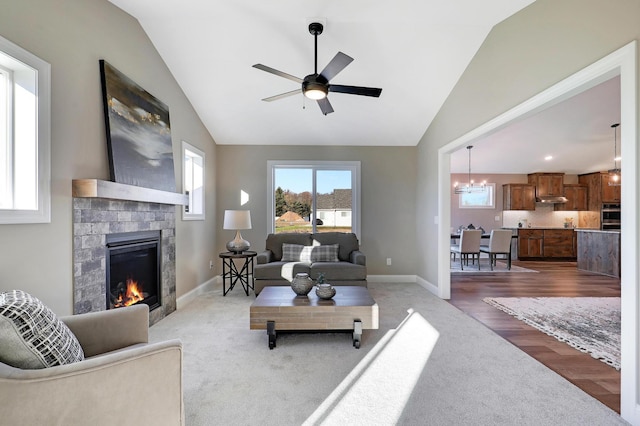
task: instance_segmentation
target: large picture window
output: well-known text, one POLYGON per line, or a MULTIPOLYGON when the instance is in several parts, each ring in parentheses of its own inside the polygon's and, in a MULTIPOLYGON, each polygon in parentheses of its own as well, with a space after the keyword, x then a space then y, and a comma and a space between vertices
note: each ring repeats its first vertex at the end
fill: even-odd
POLYGON ((0 37, 0 223, 41 223, 50 222, 50 65, 6 39, 0 37))
POLYGON ((269 172, 268 189, 270 193, 268 210, 269 214, 270 232, 276 233, 291 232, 352 232, 359 236, 360 228, 360 162, 331 162, 317 161, 311 162, 289 161, 268 161, 269 172))

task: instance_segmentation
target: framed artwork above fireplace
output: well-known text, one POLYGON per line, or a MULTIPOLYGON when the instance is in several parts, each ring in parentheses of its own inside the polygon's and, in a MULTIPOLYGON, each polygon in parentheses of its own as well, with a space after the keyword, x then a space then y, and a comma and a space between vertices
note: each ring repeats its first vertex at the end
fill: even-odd
POLYGON ((106 131, 111 178, 114 182, 172 192, 176 192, 172 142, 168 107, 163 103, 104 60, 100 60, 100 66, 106 131))

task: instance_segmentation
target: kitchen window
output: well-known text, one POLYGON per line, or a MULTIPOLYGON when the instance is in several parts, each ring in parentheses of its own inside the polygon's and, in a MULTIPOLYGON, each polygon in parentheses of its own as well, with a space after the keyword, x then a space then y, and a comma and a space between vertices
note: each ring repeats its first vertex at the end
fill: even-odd
POLYGON ((6 39, 0 37, 0 224, 23 223, 50 223, 50 65, 6 39))

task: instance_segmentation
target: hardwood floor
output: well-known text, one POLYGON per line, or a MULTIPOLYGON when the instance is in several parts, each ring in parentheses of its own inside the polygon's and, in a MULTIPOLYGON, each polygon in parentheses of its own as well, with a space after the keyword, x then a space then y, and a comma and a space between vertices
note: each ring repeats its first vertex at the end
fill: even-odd
POLYGON ((620 279, 576 270, 576 262, 549 262, 515 261, 512 264, 539 271, 539 273, 522 273, 512 274, 502 273, 474 275, 470 274, 455 274, 451 276, 451 298, 449 302, 464 312, 473 317, 510 342, 615 411, 620 413, 620 371, 547 335, 482 301, 484 297, 603 297, 620 296, 620 279))

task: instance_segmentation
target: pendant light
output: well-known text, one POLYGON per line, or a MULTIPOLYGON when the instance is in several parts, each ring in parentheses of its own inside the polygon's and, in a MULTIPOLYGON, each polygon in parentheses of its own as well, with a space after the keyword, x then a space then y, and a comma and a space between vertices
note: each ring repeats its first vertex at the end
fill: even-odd
POLYGON ((475 184, 471 177, 471 150, 474 146, 470 145, 466 147, 468 151, 469 160, 468 158, 468 182, 460 185, 457 181, 454 186, 454 194, 477 193, 486 192, 486 180, 479 184, 475 184))
POLYGON ((621 169, 618 165, 618 159, 620 158, 617 154, 617 127, 619 126, 619 122, 610 126, 614 129, 614 168, 609 170, 608 169, 609 177, 608 186, 621 186, 621 169))

